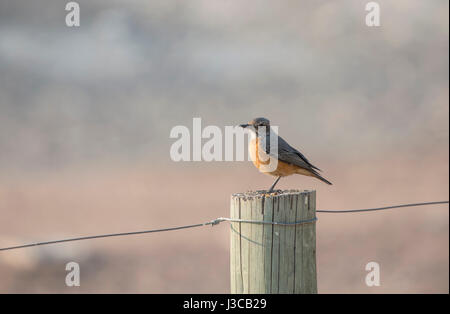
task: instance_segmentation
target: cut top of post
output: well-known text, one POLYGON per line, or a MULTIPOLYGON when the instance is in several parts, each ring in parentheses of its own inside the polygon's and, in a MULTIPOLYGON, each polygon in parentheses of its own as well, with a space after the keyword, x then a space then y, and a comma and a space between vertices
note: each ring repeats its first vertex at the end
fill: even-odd
POLYGON ((248 199, 250 200, 255 198, 268 197, 286 196, 290 195, 307 194, 308 194, 314 191, 312 190, 304 190, 292 189, 288 190, 276 190, 268 194, 266 190, 250 191, 239 193, 232 194, 233 199, 234 198, 248 199))

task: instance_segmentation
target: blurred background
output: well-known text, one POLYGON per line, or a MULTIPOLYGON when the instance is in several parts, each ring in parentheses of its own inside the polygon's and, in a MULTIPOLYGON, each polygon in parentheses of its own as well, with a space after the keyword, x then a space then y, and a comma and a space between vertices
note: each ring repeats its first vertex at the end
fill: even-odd
MULTIPOLYGON (((334 185, 330 187, 312 178, 293 176, 280 181, 278 188, 317 189, 317 209, 353 209, 414 202, 449 200, 449 1, 381 1, 381 27, 366 27, 365 1, 275 1, 161 0, 145 1, 79 0, 82 26, 69 28, 65 24, 65 1, 0 0, 0 247, 76 236, 141 230, 197 223, 229 215, 229 194, 270 187, 273 178, 258 173, 250 162, 173 162, 169 156, 171 128, 179 124, 192 128, 192 117, 201 117, 203 125, 236 125, 261 115, 270 119, 283 137, 317 165, 334 185)), ((86 292, 115 293, 229 293, 229 225, 223 225, 165 233, 80 242, 0 253, 0 293, 86 292), (72 260, 81 266, 81 287, 70 288, 65 286, 65 265, 72 260)), ((321 293, 449 293, 449 226, 448 205, 419 207, 364 214, 320 214, 317 229, 318 288, 321 293), (381 287, 365 286, 365 265, 374 260, 381 266, 381 287)))

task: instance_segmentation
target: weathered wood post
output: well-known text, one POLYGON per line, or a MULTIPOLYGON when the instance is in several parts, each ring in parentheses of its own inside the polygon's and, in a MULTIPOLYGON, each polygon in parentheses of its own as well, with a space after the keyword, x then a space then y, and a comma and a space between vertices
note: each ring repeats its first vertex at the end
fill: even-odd
MULTIPOLYGON (((231 293, 317 293, 316 264, 316 231, 315 222, 295 225, 280 225, 237 222, 231 223, 231 248, 230 252, 231 288, 231 293)), ((315 219, 316 209, 315 191, 286 190, 278 193, 266 194, 262 191, 241 193, 232 195, 231 202, 231 219, 237 219, 287 223, 315 219)))

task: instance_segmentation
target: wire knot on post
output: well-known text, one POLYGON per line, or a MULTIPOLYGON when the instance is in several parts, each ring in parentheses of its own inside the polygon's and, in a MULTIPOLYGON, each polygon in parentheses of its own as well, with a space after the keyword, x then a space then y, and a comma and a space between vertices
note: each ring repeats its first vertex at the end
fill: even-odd
POLYGON ((224 219, 220 217, 221 218, 218 218, 214 219, 207 223, 205 224, 210 224, 212 226, 218 225, 220 223, 224 221, 224 219))

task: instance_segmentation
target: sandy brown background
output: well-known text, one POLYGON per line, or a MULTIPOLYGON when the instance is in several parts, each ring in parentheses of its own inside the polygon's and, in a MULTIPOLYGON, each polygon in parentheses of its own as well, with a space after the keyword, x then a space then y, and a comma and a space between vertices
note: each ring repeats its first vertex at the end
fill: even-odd
MULTIPOLYGON (((263 115, 280 127, 280 134, 324 170, 324 175, 335 184, 330 187, 307 177, 290 177, 279 182, 279 188, 317 189, 317 209, 347 209, 449 199, 448 1, 381 1, 381 28, 368 28, 365 24, 364 2, 356 1, 137 1, 81 1, 81 28, 66 28, 64 2, 47 0, 29 1, 0 1, 0 247, 37 241, 100 233, 123 232, 204 222, 220 216, 228 216, 230 193, 268 188, 273 179, 258 173, 249 162, 172 162, 169 155, 171 128, 177 125, 191 126, 193 117, 201 117, 204 125, 235 125, 263 115)), ((227 293, 229 289, 229 225, 223 225, 165 233, 66 244, 0 253, 0 293, 50 292, 227 293), (81 265, 81 288, 65 287, 65 264, 73 260, 81 265)), ((447 205, 398 209, 385 212, 357 214, 320 214, 317 226, 318 289, 323 293, 449 293, 449 213, 447 205), (381 265, 381 287, 365 286, 365 265, 372 260, 381 265)))

